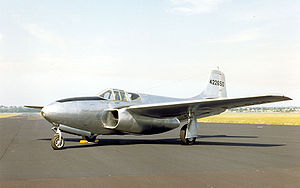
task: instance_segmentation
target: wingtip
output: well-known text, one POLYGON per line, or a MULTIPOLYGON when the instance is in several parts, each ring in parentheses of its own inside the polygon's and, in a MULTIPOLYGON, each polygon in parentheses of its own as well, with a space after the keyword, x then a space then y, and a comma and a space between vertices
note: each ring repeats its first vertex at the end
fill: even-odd
POLYGON ((270 95, 268 96, 280 98, 282 100, 293 100, 293 99, 284 95, 280 94, 272 94, 274 95, 270 95))
POLYGON ((286 100, 294 100, 292 99, 293 98, 282 96, 286 98, 286 100))
POLYGON ((286 100, 294 100, 292 98, 285 96, 282 97, 286 100))

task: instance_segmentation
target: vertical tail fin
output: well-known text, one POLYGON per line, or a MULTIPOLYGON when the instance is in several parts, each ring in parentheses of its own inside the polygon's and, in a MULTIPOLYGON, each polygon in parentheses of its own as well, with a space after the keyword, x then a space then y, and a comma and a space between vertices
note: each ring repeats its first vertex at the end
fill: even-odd
POLYGON ((200 95, 194 97, 194 99, 200 99, 219 98, 223 98, 227 97, 225 78, 225 77, 224 73, 218 70, 212 70, 210 77, 209 82, 206 87, 202 92, 200 95))

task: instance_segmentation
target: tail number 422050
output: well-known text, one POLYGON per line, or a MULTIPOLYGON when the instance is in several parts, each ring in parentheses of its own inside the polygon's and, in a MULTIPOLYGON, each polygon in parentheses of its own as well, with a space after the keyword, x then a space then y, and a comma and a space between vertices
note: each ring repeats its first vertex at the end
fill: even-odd
POLYGON ((223 81, 215 80, 210 80, 210 84, 218 86, 220 86, 224 87, 225 83, 223 81))

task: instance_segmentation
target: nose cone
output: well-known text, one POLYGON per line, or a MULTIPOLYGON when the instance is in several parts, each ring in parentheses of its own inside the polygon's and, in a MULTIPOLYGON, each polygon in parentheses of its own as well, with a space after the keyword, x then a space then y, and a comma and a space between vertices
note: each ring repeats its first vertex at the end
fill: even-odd
POLYGON ((51 103, 53 104, 48 105, 43 108, 42 107, 41 114, 46 120, 50 122, 54 122, 56 118, 56 115, 59 111, 58 105, 55 103, 51 103))

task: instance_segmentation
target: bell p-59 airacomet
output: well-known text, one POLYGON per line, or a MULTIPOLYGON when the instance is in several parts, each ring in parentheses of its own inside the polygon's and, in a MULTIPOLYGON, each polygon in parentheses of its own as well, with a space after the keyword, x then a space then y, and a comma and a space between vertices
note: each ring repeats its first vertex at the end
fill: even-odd
POLYGON ((225 78, 224 74, 218 70, 213 70, 206 88, 197 96, 190 98, 183 99, 159 96, 130 92, 118 89, 109 89, 105 90, 97 96, 69 98, 58 100, 46 106, 25 106, 32 108, 37 108, 41 109, 41 115, 52 125, 52 129, 55 133, 51 141, 51 146, 55 149, 62 149, 65 142, 62 136, 62 132, 78 135, 90 142, 95 141, 98 135, 123 135, 127 134, 144 135, 148 135, 162 133, 176 128, 181 127, 179 135, 183 145, 193 145, 198 135, 198 126, 197 119, 204 117, 220 114, 228 109, 238 107, 288 100, 292 100, 290 98, 278 95, 270 95, 236 98, 227 98, 225 78))

